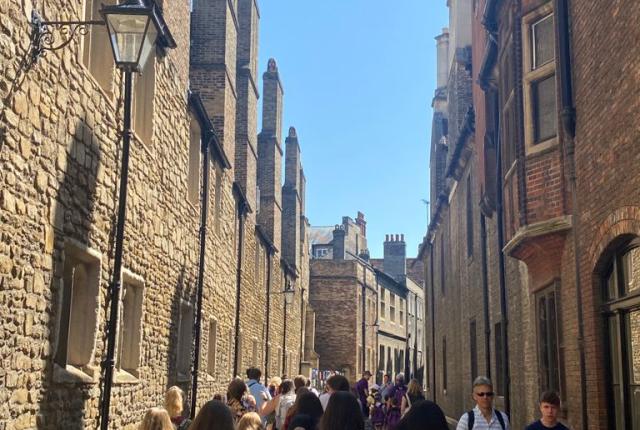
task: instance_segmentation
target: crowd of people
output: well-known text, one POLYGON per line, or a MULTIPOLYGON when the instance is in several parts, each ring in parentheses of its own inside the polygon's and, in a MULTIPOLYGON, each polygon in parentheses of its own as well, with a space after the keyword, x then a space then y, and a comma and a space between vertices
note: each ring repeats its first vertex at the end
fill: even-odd
MULTIPOLYGON (((139 430, 370 430, 449 430, 449 425, 441 408, 435 403, 425 399, 422 388, 418 381, 412 378, 407 385, 401 372, 392 383, 388 374, 384 376, 382 385, 368 384, 372 374, 367 370, 353 388, 346 377, 336 374, 327 379, 323 393, 319 394, 311 385, 309 380, 300 374, 292 379, 273 377, 265 386, 261 382, 261 370, 251 367, 247 372, 247 381, 237 377, 229 383, 226 396, 217 395, 202 406, 192 421, 185 417, 183 409, 184 395, 179 387, 172 387, 166 392, 164 408, 155 407, 147 410, 139 430)), ((475 407, 461 416, 457 424, 456 430, 486 429, 491 430, 510 430, 508 416, 492 407, 494 394, 491 381, 485 377, 478 377, 473 383, 472 397, 476 403, 475 407)), ((540 403, 541 418, 530 425, 526 430, 567 430, 557 419, 560 402, 557 393, 549 392, 542 395, 540 403)))

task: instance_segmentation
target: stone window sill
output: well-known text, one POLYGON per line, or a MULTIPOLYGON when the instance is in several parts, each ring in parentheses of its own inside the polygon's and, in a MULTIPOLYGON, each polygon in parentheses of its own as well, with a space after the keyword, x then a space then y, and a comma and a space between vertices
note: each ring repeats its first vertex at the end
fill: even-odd
POLYGON ((191 379, 190 375, 187 372, 187 374, 179 372, 178 372, 176 376, 177 383, 178 382, 189 382, 191 379))
POLYGON ((99 382, 100 369, 96 366, 85 366, 80 368, 70 365, 63 367, 56 363, 54 363, 54 367, 53 378, 55 383, 72 384, 95 384, 99 382))
POLYGON ((129 385, 141 383, 137 376, 125 370, 121 369, 116 369, 114 373, 114 385, 129 385))

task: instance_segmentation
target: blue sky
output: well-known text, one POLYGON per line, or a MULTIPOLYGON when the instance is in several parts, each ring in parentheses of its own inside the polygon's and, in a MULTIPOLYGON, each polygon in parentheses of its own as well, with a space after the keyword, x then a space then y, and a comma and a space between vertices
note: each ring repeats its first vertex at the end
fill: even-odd
POLYGON ((364 0, 266 0, 260 2, 260 75, 264 72, 269 58, 276 58, 284 90, 284 135, 290 126, 295 126, 300 140, 303 165, 307 179, 307 215, 312 225, 335 225, 344 214, 355 218, 357 211, 362 211, 367 221, 367 236, 372 257, 381 257, 384 237, 388 233, 405 234, 408 256, 415 256, 427 226, 426 208, 421 199, 428 199, 428 152, 432 112, 430 103, 434 93, 436 80, 436 55, 434 38, 447 23, 446 0, 402 0, 398 1, 364 0))

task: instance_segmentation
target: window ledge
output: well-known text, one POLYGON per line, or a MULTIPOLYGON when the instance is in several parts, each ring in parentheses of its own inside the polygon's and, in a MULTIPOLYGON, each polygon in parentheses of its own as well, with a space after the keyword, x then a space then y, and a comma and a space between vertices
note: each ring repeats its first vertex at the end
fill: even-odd
POLYGON ((191 379, 190 375, 188 373, 186 374, 179 372, 177 372, 176 378, 177 382, 189 382, 191 379))
POLYGON ((216 380, 214 376, 206 372, 205 377, 206 382, 215 382, 215 380, 216 380))
POLYGON ((114 385, 131 385, 140 383, 140 379, 133 374, 125 370, 120 369, 116 369, 114 373, 114 385))
POLYGON ((53 381, 57 383, 70 384, 95 384, 99 382, 100 369, 96 366, 87 366, 80 368, 70 365, 63 367, 56 363, 54 363, 53 381))

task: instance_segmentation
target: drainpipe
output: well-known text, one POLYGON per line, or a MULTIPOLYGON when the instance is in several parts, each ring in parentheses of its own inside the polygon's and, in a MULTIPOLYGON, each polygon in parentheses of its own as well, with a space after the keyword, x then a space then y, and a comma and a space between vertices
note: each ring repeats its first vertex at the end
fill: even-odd
POLYGON ((190 418, 194 420, 197 400, 198 378, 200 359, 201 337, 202 305, 203 299, 203 283, 205 260, 205 255, 207 232, 208 204, 209 197, 210 153, 208 141, 213 132, 209 130, 202 139, 202 148, 201 150, 204 154, 202 165, 202 178, 203 188, 201 198, 200 248, 198 272, 197 285, 197 297, 195 327, 195 350, 193 362, 191 402, 190 418))
POLYGON ((270 325, 270 312, 271 282, 271 269, 273 252, 270 247, 267 251, 266 293, 266 301, 265 312, 266 320, 265 341, 265 345, 264 349, 265 351, 264 364, 265 382, 268 381, 269 373, 269 365, 270 349, 269 345, 270 325))
POLYGON ((300 330, 300 341, 299 364, 299 374, 303 373, 302 372, 302 364, 304 352, 304 347, 303 349, 304 344, 305 320, 305 309, 304 294, 306 290, 303 288, 301 288, 301 297, 300 314, 301 322, 300 320, 301 325, 300 330))
POLYGON ((363 263, 363 273, 362 296, 362 328, 361 326, 362 334, 362 354, 361 352, 362 364, 361 373, 365 372, 366 362, 366 272, 367 268, 363 263))
MULTIPOLYGON (((506 415, 510 415, 510 376, 509 361, 508 338, 508 308, 505 269, 504 242, 503 184, 502 167, 502 154, 500 134, 498 131, 497 136, 497 186, 496 205, 497 227, 498 244, 499 272, 500 305, 502 320, 502 359, 503 363, 502 376, 505 390, 504 395, 504 407, 506 415)), ((500 131, 500 121, 498 116, 498 126, 497 130, 500 131)))
MULTIPOLYGON (((286 343, 287 321, 287 301, 285 296, 284 299, 284 309, 283 316, 284 314, 283 329, 282 355, 282 370, 281 368, 282 375, 285 375, 286 357, 286 343)), ((287 290, 289 281, 285 273, 285 290, 287 290)), ((291 374, 286 376, 291 377, 291 374)))
POLYGON ((575 298, 577 307, 579 363, 580 371, 582 429, 589 429, 589 419, 587 411, 587 397, 586 362, 584 340, 584 324, 579 255, 581 256, 579 238, 579 216, 580 212, 577 192, 577 179, 575 161, 575 147, 576 113, 573 100, 569 12, 569 0, 554 0, 554 8, 556 12, 556 32, 558 36, 558 66, 560 78, 561 98, 562 109, 560 113, 563 127, 566 150, 566 154, 568 161, 568 174, 572 203, 573 240, 575 280, 575 298))
POLYGON ((241 292, 242 270, 243 250, 244 232, 245 202, 241 199, 239 200, 237 209, 238 213, 238 237, 236 281, 236 301, 235 324, 235 337, 234 341, 235 345, 233 370, 234 372, 234 377, 240 373, 238 368, 239 364, 240 330, 240 314, 241 292))
POLYGON ((488 278, 487 255, 487 243, 486 220, 484 214, 482 213, 480 222, 481 230, 481 243, 482 249, 481 254, 482 274, 483 296, 483 306, 485 337, 485 373, 488 378, 491 378, 491 356, 490 343, 491 331, 489 309, 489 287, 488 278))
POLYGON ((432 358, 431 362, 432 366, 432 376, 433 374, 432 384, 433 402, 436 403, 437 401, 436 378, 436 370, 435 331, 435 307, 434 302, 435 298, 434 289, 434 256, 433 243, 430 243, 430 277, 431 295, 430 299, 431 315, 431 326, 432 348, 432 358))

